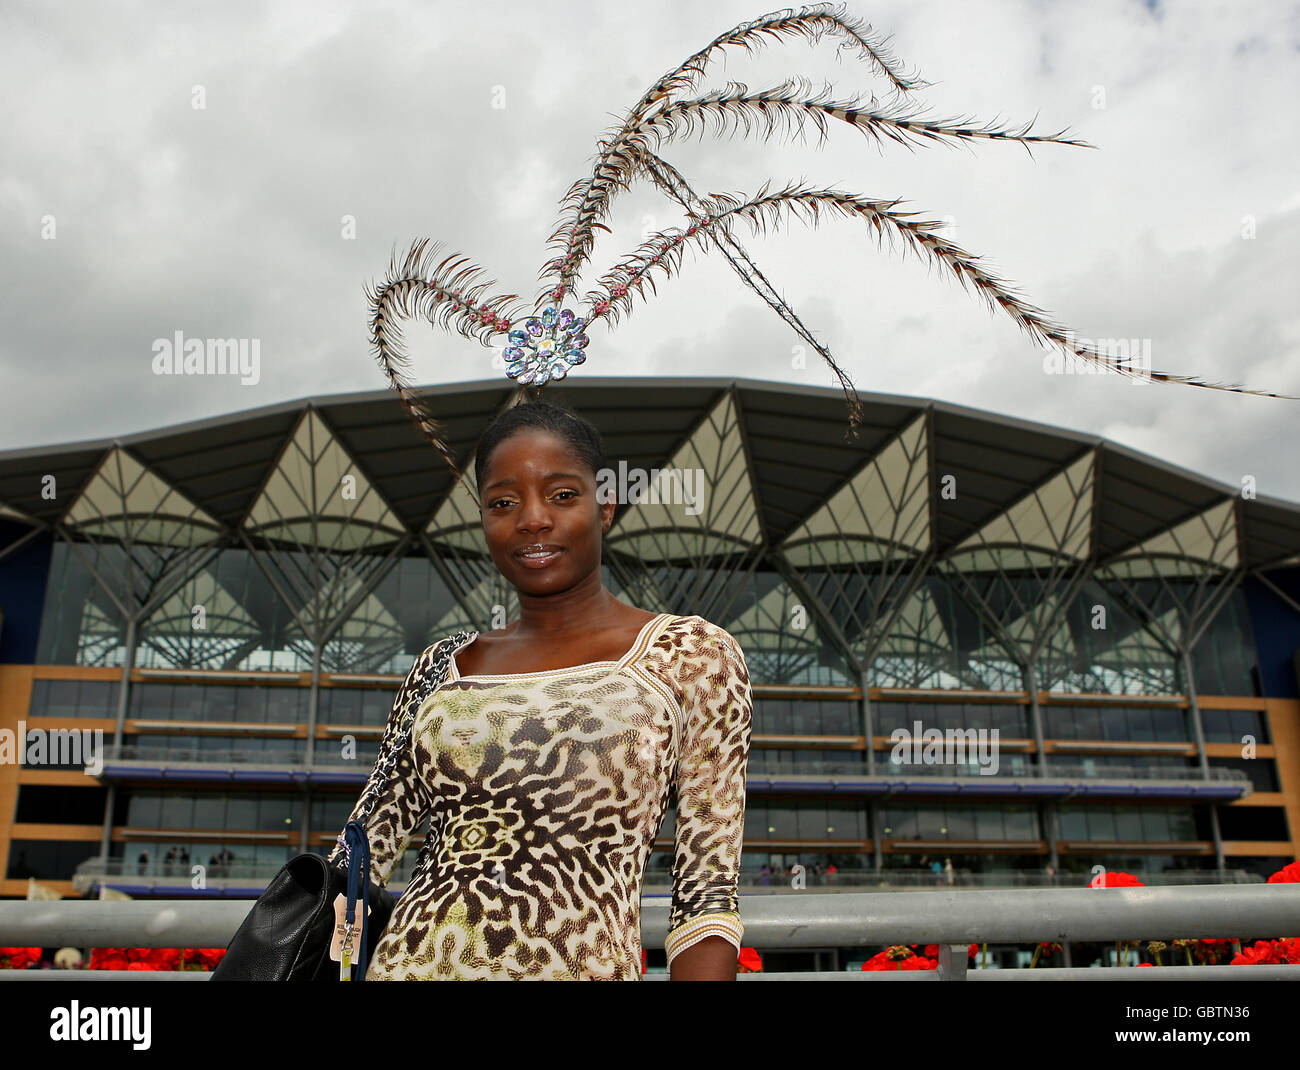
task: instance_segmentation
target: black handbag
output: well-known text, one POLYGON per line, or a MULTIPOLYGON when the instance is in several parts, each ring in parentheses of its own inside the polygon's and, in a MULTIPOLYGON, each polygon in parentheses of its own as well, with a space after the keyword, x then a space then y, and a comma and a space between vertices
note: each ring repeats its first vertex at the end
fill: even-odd
MULTIPOLYGON (((372 951, 395 909, 396 897, 370 880, 370 851, 364 825, 409 738, 418 706, 447 676, 452 651, 472 634, 461 631, 437 646, 423 686, 402 711, 395 745, 377 761, 377 776, 373 776, 353 819, 344 829, 347 870, 312 852, 294 857, 275 875, 229 943, 225 956, 212 973, 212 981, 339 981, 341 964, 328 955, 336 923, 334 904, 340 893, 346 897, 346 922, 355 952, 351 980, 364 981, 372 951)), ((431 831, 420 857, 423 862, 430 848, 431 831)))
POLYGON ((340 981, 340 963, 329 955, 336 920, 334 903, 341 893, 347 901, 346 922, 352 929, 352 980, 363 981, 376 938, 386 926, 396 904, 395 896, 368 879, 369 852, 363 825, 350 820, 345 831, 350 848, 347 872, 316 853, 296 855, 277 873, 233 937, 224 957, 213 972, 212 981, 340 981))

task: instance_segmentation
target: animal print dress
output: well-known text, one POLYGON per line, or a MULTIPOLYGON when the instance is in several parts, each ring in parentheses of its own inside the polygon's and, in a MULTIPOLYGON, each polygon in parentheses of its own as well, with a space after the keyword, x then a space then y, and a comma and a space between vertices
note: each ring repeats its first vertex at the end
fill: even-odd
MULTIPOLYGON (((460 676, 452 656, 444 682, 415 708, 409 741, 386 784, 371 781, 380 798, 365 823, 371 844, 371 879, 383 886, 399 860, 407 840, 429 818, 429 834, 414 872, 374 950, 366 979, 641 979, 640 902, 643 871, 674 787, 677 799, 672 898, 665 949, 669 961, 707 936, 721 936, 740 949, 742 934, 737 895, 752 714, 750 680, 741 647, 728 632, 698 616, 659 615, 645 625, 622 659, 531 673, 460 676)), ((405 739, 397 724, 442 644, 423 652, 397 695, 384 743, 405 739)), ((441 642, 463 650, 478 633, 467 632, 441 642)))

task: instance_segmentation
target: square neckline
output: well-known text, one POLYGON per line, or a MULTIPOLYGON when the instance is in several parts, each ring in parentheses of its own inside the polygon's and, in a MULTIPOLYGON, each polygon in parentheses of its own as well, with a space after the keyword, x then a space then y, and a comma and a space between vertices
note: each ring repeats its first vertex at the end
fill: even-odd
POLYGON ((474 630, 469 640, 453 651, 449 659, 450 671, 448 679, 452 681, 471 680, 499 680, 526 679, 563 674, 611 664, 619 670, 632 661, 647 639, 647 632, 663 623, 668 619, 675 619, 675 615, 670 613, 659 613, 643 625, 630 648, 616 661, 606 660, 588 662, 573 666, 522 673, 486 674, 480 673, 461 675, 455 656, 481 634, 474 630))

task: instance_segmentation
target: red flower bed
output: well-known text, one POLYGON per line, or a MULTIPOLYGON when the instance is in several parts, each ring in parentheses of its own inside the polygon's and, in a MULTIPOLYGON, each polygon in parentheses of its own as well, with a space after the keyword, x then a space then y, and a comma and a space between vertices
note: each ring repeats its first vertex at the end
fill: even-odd
POLYGON ((0 969, 25 969, 36 966, 40 961, 42 948, 0 947, 0 969))
POLYGON ((1300 883, 1300 859, 1289 864, 1282 869, 1270 876, 1267 883, 1300 883))
POLYGON ((1139 887, 1145 887, 1144 883, 1128 873, 1104 871, 1092 880, 1087 887, 1092 888, 1139 887))
POLYGON ((97 948, 92 950, 87 968, 103 970, 137 970, 150 971, 173 970, 196 970, 211 971, 225 956, 225 948, 197 949, 153 948, 97 948))
POLYGON ((937 960, 915 954, 910 947, 896 945, 886 949, 864 962, 861 969, 865 971, 906 970, 912 971, 937 969, 937 960))
POLYGON ((1292 938, 1269 941, 1257 941, 1253 948, 1245 948, 1231 960, 1230 965, 1287 964, 1300 964, 1300 938, 1292 938))

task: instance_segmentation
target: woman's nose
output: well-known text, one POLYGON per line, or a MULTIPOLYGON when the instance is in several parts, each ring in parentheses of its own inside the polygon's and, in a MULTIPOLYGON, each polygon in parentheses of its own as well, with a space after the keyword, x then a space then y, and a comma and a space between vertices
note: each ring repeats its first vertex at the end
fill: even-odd
POLYGON ((522 530, 532 530, 551 527, 550 510, 545 501, 524 499, 518 515, 518 527, 522 530))

